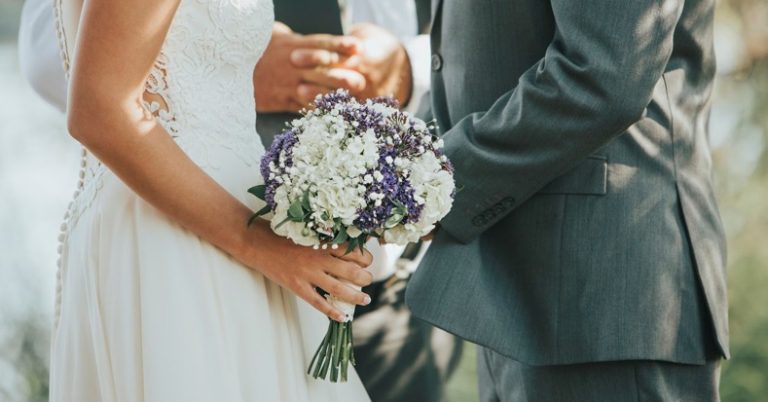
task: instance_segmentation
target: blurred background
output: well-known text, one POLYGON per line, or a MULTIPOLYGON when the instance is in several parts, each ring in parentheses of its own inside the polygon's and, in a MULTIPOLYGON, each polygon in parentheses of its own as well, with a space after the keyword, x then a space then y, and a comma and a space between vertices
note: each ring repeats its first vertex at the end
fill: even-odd
MULTIPOLYGON (((47 401, 47 370, 49 331, 53 308, 57 239, 61 218, 75 188, 78 163, 78 145, 64 133, 64 116, 36 96, 19 74, 16 41, 19 15, 23 0, 0 0, 0 402, 47 401)), ((768 402, 768 237, 768 197, 768 0, 719 0, 716 18, 716 47, 719 68, 711 125, 711 144, 714 152, 716 187, 729 240, 729 278, 731 309, 732 359, 724 364, 720 396, 726 402, 768 402)), ((452 402, 476 402, 474 348, 466 347, 461 366, 449 385, 452 402)))

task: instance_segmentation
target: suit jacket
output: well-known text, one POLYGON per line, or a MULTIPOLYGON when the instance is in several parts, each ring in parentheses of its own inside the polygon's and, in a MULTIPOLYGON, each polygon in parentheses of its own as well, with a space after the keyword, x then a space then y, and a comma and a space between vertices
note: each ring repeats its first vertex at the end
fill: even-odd
POLYGON ((416 316, 506 356, 533 365, 641 359, 703 364, 710 345, 727 357, 728 341, 724 235, 712 188, 707 129, 715 64, 713 50, 713 0, 634 0, 620 3, 610 0, 433 0, 432 61, 433 72, 431 110, 438 124, 459 185, 452 212, 444 219, 430 250, 408 287, 407 300, 416 316))

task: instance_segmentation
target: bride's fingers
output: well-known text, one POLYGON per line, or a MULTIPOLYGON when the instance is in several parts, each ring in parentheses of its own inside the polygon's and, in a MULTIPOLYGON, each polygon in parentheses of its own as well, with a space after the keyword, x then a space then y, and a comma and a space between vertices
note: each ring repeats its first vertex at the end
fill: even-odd
POLYGON ((346 318, 345 314, 331 305, 327 300, 316 292, 311 286, 307 286, 308 289, 305 289, 300 296, 316 309, 330 318, 343 323, 346 318))
POLYGON ((348 303, 359 305, 367 305, 371 301, 370 296, 360 291, 356 290, 337 279, 327 274, 323 274, 321 278, 317 281, 316 285, 333 296, 348 303))
POLYGON ((343 260, 355 263, 364 268, 369 267, 373 261, 373 257, 371 253, 367 250, 361 251, 357 249, 350 251, 352 252, 346 253, 347 247, 343 245, 337 249, 331 250, 330 254, 334 256, 343 260))
POLYGON ((361 287, 367 286, 371 284, 373 277, 371 273, 355 264, 344 261, 338 261, 337 263, 328 265, 327 273, 328 273, 337 278, 345 280, 361 287))

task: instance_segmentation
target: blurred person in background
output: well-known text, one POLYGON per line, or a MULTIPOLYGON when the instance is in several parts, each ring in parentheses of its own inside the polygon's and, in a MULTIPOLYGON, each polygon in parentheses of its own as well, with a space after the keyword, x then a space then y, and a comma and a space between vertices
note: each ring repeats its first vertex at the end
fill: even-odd
MULTIPOLYGON (((344 2, 333 0, 275 0, 276 20, 269 45, 254 71, 258 132, 266 146, 300 110, 319 94, 343 87, 360 99, 393 94, 406 110, 414 112, 429 89, 430 57, 428 34, 429 2, 421 0, 351 0, 344 2), (318 16, 327 17, 328 23, 318 20, 318 16)), ((358 308, 354 326, 356 355, 360 357, 356 369, 373 401, 440 401, 445 399, 445 383, 459 361, 462 344, 457 338, 414 317, 404 303, 404 290, 410 275, 426 251, 428 244, 414 245, 405 249, 399 246, 370 243, 369 247, 374 257, 374 283, 363 290, 372 298, 371 305, 358 308)), ((61 111, 66 109, 67 85, 56 34, 52 3, 48 0, 28 0, 24 5, 19 36, 19 55, 22 73, 38 94, 61 111)))

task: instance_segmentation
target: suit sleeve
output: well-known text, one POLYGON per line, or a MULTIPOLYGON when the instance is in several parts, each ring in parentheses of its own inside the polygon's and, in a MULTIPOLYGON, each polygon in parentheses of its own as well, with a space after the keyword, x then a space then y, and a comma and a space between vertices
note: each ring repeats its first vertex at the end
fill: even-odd
POLYGON ((53 2, 49 0, 27 0, 22 10, 18 42, 20 67, 23 76, 40 96, 48 102, 62 111, 66 109, 67 87, 64 69, 59 50, 53 8, 53 2))
POLYGON ((441 222, 441 228, 461 242, 468 243, 496 223, 549 182, 563 174, 641 119, 672 52, 674 28, 682 11, 683 0, 635 0, 619 3, 612 0, 551 0, 557 30, 542 59, 521 76, 516 86, 499 98, 488 110, 468 115, 445 133, 446 152, 454 165, 458 190, 451 213, 441 222))

